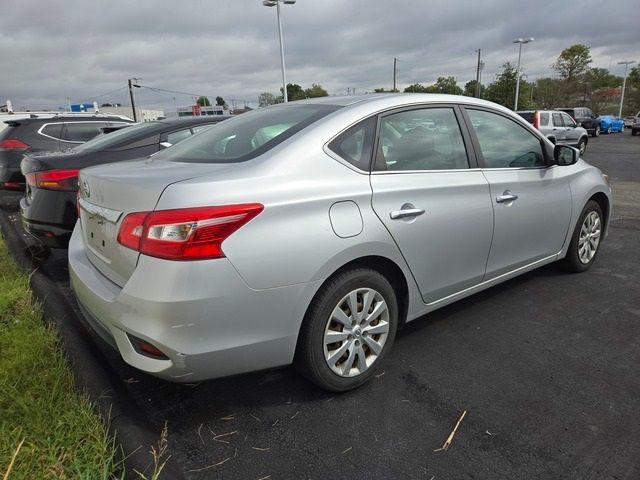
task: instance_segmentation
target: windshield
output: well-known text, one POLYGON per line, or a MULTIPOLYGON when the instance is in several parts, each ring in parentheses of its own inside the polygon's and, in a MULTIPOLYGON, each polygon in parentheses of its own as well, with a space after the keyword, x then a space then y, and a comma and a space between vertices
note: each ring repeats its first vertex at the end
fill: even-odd
POLYGON ((252 111, 222 122, 214 128, 206 130, 155 156, 154 159, 196 163, 235 163, 253 158, 269 150, 309 125, 339 108, 339 106, 302 104, 270 107, 252 111))
POLYGON ((125 127, 121 129, 107 134, 102 134, 74 148, 74 151, 90 152, 103 151, 108 151, 109 149, 118 147, 133 139, 144 137, 145 132, 152 134, 154 130, 158 130, 160 124, 156 122, 149 122, 125 127))

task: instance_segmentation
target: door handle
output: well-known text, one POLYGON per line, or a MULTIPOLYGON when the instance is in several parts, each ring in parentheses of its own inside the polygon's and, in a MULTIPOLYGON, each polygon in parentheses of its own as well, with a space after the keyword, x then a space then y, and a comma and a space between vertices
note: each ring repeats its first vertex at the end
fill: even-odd
POLYGON ((509 190, 505 190, 502 195, 496 197, 496 202, 499 203, 507 203, 512 202, 518 199, 518 196, 514 194, 509 190))
POLYGON ((425 213, 425 209, 413 208, 399 210, 390 212, 390 219, 399 219, 419 216, 425 213))

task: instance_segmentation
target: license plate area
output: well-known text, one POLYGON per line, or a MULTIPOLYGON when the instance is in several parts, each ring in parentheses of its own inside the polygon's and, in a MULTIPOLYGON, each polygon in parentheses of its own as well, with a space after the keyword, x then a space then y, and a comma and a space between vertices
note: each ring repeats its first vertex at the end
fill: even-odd
POLYGON ((81 211, 81 222, 85 243, 91 251, 105 263, 110 264, 117 239, 117 222, 121 215, 121 212, 93 205, 81 199, 80 203, 81 211))

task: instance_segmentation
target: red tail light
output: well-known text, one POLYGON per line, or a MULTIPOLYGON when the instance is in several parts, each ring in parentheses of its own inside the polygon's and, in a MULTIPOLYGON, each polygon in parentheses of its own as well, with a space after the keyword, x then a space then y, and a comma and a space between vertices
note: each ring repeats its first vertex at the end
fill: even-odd
POLYGON ((0 142, 0 149, 5 150, 26 150, 30 146, 18 139, 6 139, 1 141, 0 142))
POLYGON ((72 191, 78 191, 78 176, 79 170, 75 169, 73 170, 55 170, 31 173, 26 175, 27 182, 30 186, 49 190, 72 191))
POLYGON ((221 245, 225 239, 264 210, 263 205, 255 203, 235 205, 203 207, 147 212, 137 212, 129 214, 123 220, 118 233, 118 242, 123 245, 146 255, 173 260, 190 260, 220 258, 224 256, 221 245))
POLYGON ((535 111, 533 115, 533 124, 534 128, 539 129, 540 125, 540 116, 539 112, 535 111))

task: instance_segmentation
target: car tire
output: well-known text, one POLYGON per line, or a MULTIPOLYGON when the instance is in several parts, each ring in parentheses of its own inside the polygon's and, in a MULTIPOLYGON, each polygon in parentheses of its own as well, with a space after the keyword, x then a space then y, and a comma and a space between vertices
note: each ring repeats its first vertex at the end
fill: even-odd
POLYGON ((574 230, 566 256, 562 261, 562 266, 567 270, 573 272, 583 272, 589 269, 595 260, 597 256, 601 242, 604 224, 602 210, 597 202, 590 200, 585 206, 581 214, 574 230))
POLYGON ((636 136, 638 132, 637 131, 637 130, 632 129, 631 134, 633 135, 631 136, 636 136))
POLYGON ((611 134, 612 132, 612 127, 610 124, 607 128, 606 132, 607 134, 611 134))
POLYGON ((576 148, 580 151, 580 155, 584 155, 586 151, 587 143, 587 139, 585 138, 581 138, 578 143, 576 148))
POLYGON ((340 273, 329 279, 319 290, 309 306, 301 328, 294 363, 299 372, 320 387, 329 391, 342 392, 357 388, 371 378, 390 350, 394 340, 398 322, 398 306, 395 292, 389 281, 377 271, 367 268, 355 268, 340 273))
POLYGON ((593 134, 591 135, 594 137, 598 137, 600 134, 601 132, 599 124, 595 129, 593 134))

